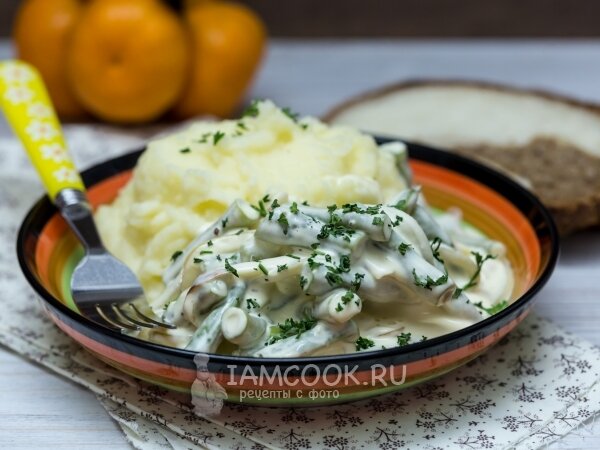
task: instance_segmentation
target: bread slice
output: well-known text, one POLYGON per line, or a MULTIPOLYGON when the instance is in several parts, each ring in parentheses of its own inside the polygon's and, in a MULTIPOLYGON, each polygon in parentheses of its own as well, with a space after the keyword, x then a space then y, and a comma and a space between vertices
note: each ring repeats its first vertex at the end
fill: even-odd
POLYGON ((533 190, 553 213, 560 232, 564 235, 600 224, 600 106, 579 101, 545 92, 513 88, 508 86, 466 81, 423 80, 404 82, 356 97, 332 109, 325 117, 325 121, 351 125, 378 135, 398 136, 413 141, 449 149, 482 161, 504 170, 533 190))

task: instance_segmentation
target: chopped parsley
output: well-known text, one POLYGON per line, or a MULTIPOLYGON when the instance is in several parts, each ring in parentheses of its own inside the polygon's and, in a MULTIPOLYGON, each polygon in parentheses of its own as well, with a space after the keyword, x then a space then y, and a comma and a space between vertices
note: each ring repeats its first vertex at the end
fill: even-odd
POLYGON ((365 350, 374 346, 375 345, 373 340, 367 338, 361 337, 359 337, 355 342, 356 347, 356 351, 365 350))
POLYGON ((216 146, 221 139, 225 136, 225 133, 221 131, 216 131, 213 135, 213 145, 215 145, 216 146))
POLYGON ((325 276, 325 278, 327 281, 331 286, 335 286, 343 283, 343 280, 341 276, 337 273, 330 271, 328 271, 325 276))
POLYGON ((395 221, 391 223, 391 226, 394 227, 398 226, 403 220, 404 219, 400 216, 396 215, 395 217, 395 221))
POLYGON ((183 148, 179 150, 181 154, 182 153, 190 153, 190 151, 191 151, 189 147, 185 147, 187 148, 183 148))
POLYGON ((306 277, 302 276, 300 276, 299 282, 301 289, 304 289, 308 281, 306 277))
POLYGON ((244 231, 243 227, 242 229, 238 230, 235 234, 235 235, 239 235, 243 233, 244 231))
POLYGON ((298 214, 298 206, 296 202, 294 201, 291 205, 289 209, 292 214, 298 214))
POLYGON ((355 235, 355 230, 347 226, 342 223, 342 219, 338 215, 331 212, 329 222, 322 227, 317 237, 319 239, 325 239, 330 236, 339 237, 348 242, 350 242, 350 236, 355 235))
MULTIPOLYGON (((337 304, 336 309, 336 311, 340 312, 344 309, 345 305, 346 305, 354 298, 354 294, 352 291, 348 290, 341 298, 342 302, 337 304)), ((356 305, 359 306, 359 302, 357 300, 356 305)))
POLYGON ((487 312, 488 314, 493 315, 501 311, 507 307, 508 306, 508 302, 507 300, 503 300, 498 303, 488 308, 483 306, 482 302, 474 303, 474 307, 475 306, 487 312))
POLYGON ((301 203, 301 204, 305 206, 310 206, 308 202, 308 200, 307 202, 306 200, 301 203))
POLYGON ((244 122, 242 121, 238 121, 236 124, 237 127, 243 130, 248 130, 248 129, 244 122))
POLYGON ((203 259, 199 258, 195 258, 197 257, 193 258, 193 262, 197 264, 202 263, 203 261, 203 259))
POLYGON ((285 214, 283 213, 282 212, 277 220, 277 222, 281 225, 284 235, 287 235, 289 228, 289 223, 287 218, 285 214))
POLYGON ((306 316, 304 319, 298 320, 291 318, 287 318, 284 323, 278 323, 275 328, 274 333, 268 341, 266 345, 270 345, 282 339, 293 337, 299 338, 305 332, 310 330, 316 325, 317 321, 315 318, 306 316))
POLYGON ((359 290, 363 279, 364 279, 365 275, 366 274, 359 273, 355 273, 354 279, 351 284, 353 290, 356 292, 359 290))
POLYGON ((256 309, 260 307, 260 304, 253 298, 250 298, 246 299, 246 305, 247 309, 256 309))
POLYGON ((277 273, 279 273, 283 271, 288 269, 288 268, 287 264, 282 264, 284 265, 278 265, 277 268, 277 273))
POLYGON ((408 250, 412 249, 412 246, 409 244, 403 242, 399 245, 398 250, 401 255, 404 256, 408 250))
POLYGON ((260 111, 259 110, 258 105, 259 101, 255 99, 251 101, 250 105, 243 111, 242 116, 243 117, 256 117, 258 116, 260 111))
POLYGON ((212 133, 208 132, 203 134, 202 133, 201 139, 197 141, 200 143, 207 143, 208 138, 209 138, 212 133))
POLYGON ((202 250, 201 252, 200 250, 200 255, 208 254, 212 254, 214 252, 210 250, 202 250))
POLYGON ((269 274, 268 271, 264 265, 260 262, 258 264, 258 269, 266 276, 270 275, 269 274))
POLYGON ((178 259, 183 253, 183 251, 179 250, 177 251, 175 251, 171 256, 171 261, 174 261, 178 259))
POLYGON ((397 336, 397 342, 398 346, 404 346, 409 344, 411 337, 411 333, 409 332, 407 333, 401 333, 401 334, 397 336))
POLYGON ((490 254, 488 254, 484 257, 479 252, 470 252, 475 256, 477 268, 467 283, 461 288, 457 288, 453 296, 455 299, 459 297, 462 292, 473 287, 477 285, 479 275, 481 271, 483 265, 487 260, 496 258, 497 257, 490 254))
POLYGON ((384 225, 384 221, 381 217, 377 216, 375 217, 373 217, 372 224, 376 226, 382 226, 384 225))
POLYGON ((435 280, 428 275, 425 279, 421 278, 416 274, 416 270, 413 268, 412 272, 414 280, 415 285, 429 290, 432 290, 433 287, 442 285, 448 281, 448 273, 446 273, 435 280))
POLYGON ((213 246, 213 244, 212 240, 209 240, 207 243, 207 245, 210 246, 208 247, 213 246))
POLYGON ((433 256, 435 259, 443 264, 444 262, 441 258, 440 256, 439 249, 442 243, 442 242, 441 238, 437 237, 435 237, 431 243, 431 248, 433 256))
POLYGON ((270 208, 273 209, 280 206, 279 202, 278 204, 278 200, 276 197, 271 204, 270 208))
POLYGON ((301 258, 295 255, 291 254, 286 254, 285 256, 295 259, 300 260, 301 258))
POLYGON ((293 112, 290 108, 286 107, 282 109, 282 111, 283 113, 295 122, 297 122, 298 118, 298 113, 293 112))
POLYGON ((428 337, 423 335, 422 334, 420 342, 424 342, 424 341, 428 340, 428 337))
POLYGON ((224 218, 221 222, 222 228, 225 228, 226 227, 229 220, 229 218, 225 217, 227 218, 224 218))
POLYGON ((258 201, 258 206, 252 205, 250 206, 254 209, 259 213, 261 217, 266 217, 267 215, 267 210, 265 206, 265 205, 269 200, 269 196, 265 195, 262 199, 258 201))
POLYGON ((314 270, 323 265, 323 263, 318 262, 313 259, 315 258, 311 256, 307 261, 310 269, 313 270, 314 270))
POLYGON ((353 212, 359 214, 366 214, 373 215, 380 214, 382 205, 380 204, 369 206, 368 205, 365 209, 361 209, 357 204, 343 204, 342 207, 342 213, 348 213, 353 212))
POLYGON ((224 265, 225 269, 234 275, 234 276, 239 278, 239 276, 237 270, 229 263, 228 259, 225 259, 225 261, 224 265))

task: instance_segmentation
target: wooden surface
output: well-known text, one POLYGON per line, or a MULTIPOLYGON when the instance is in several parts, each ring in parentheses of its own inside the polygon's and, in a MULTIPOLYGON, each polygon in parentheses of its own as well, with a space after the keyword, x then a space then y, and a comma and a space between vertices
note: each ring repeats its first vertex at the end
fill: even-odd
MULTIPOLYGON (((303 37, 525 37, 583 37, 600 36, 598 21, 600 14, 600 2, 595 0, 380 0, 366 2, 362 0, 236 0, 248 5, 261 15, 272 36, 303 37)), ((0 0, 0 37, 9 35, 18 5, 26 0, 0 0)), ((163 0, 179 6, 185 0, 163 0)))
MULTIPOLYGON (((429 42, 356 41, 336 43, 326 41, 309 43, 280 41, 273 44, 252 96, 273 98, 280 104, 304 113, 321 114, 336 102, 365 89, 407 77, 463 77, 478 78, 552 89, 586 99, 600 101, 600 41, 586 41, 566 43, 555 41, 531 42, 429 42)), ((122 436, 91 394, 5 351, 0 348, 0 448, 61 448, 65 449, 102 448, 128 448, 122 436)), ((539 296, 535 311, 579 335, 600 345, 600 282, 600 232, 588 232, 569 239, 563 243, 561 260, 553 278, 539 296)), ((588 438, 565 448, 600 449, 600 439, 588 438)), ((0 47, 0 58, 9 54, 7 45, 0 47)), ((8 133, 7 129, 0 123, 0 133, 8 133)))

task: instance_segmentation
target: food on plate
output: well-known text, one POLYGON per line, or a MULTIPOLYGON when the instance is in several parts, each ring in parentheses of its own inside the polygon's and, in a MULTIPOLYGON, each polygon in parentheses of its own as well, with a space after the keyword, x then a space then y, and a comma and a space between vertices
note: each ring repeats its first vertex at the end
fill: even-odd
POLYGON ((325 118, 331 123, 351 125, 363 130, 383 135, 397 136, 409 140, 451 149, 502 169, 535 192, 552 212, 562 235, 600 224, 600 106, 585 103, 556 95, 492 84, 438 80, 409 82, 387 87, 352 99, 333 109, 325 118))
POLYGON ((140 159, 131 180, 112 204, 100 207, 95 218, 107 247, 136 271, 144 285, 149 307, 164 320, 177 325, 176 330, 144 330, 139 337, 195 351, 263 357, 286 357, 348 353, 401 346, 464 328, 504 308, 512 298, 513 273, 503 244, 489 239, 462 222, 460 211, 433 211, 427 204, 418 185, 414 185, 405 144, 396 141, 379 145, 372 138, 345 126, 327 126, 313 118, 302 118, 267 101, 253 103, 240 121, 199 122, 184 131, 152 141, 140 159))

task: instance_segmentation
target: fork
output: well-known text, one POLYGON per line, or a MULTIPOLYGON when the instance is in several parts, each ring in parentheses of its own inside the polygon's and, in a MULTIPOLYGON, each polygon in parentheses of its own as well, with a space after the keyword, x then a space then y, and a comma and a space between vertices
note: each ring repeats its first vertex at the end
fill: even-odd
POLYGON ((134 301, 143 298, 143 290, 135 274, 123 263, 109 253, 103 245, 94 222, 92 208, 87 198, 84 185, 66 149, 66 145, 59 123, 40 75, 32 66, 20 61, 0 62, 0 102, 6 118, 23 145, 40 177, 49 197, 83 246, 86 253, 74 270, 70 283, 73 300, 81 314, 94 321, 122 332, 161 327, 173 330, 175 326, 142 313, 134 301))

